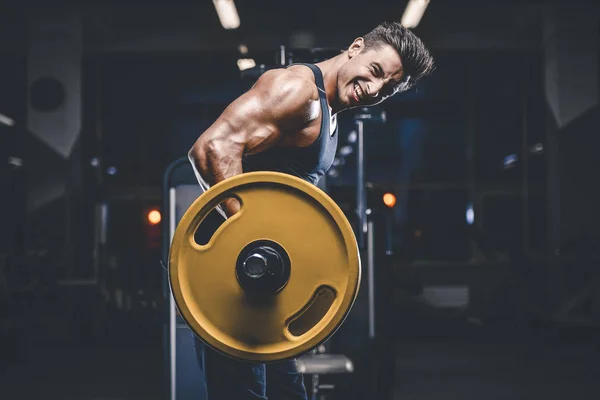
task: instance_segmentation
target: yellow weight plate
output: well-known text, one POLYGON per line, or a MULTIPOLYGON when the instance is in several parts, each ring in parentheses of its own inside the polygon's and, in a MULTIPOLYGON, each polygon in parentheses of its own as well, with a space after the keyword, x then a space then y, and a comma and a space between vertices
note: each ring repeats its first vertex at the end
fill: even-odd
POLYGON ((331 336, 343 322, 357 296, 360 279, 360 256, 353 231, 342 211, 328 195, 308 182, 290 175, 274 172, 252 172, 235 176, 212 187, 192 204, 181 219, 175 232, 169 255, 169 272, 172 292, 182 317, 197 336, 214 349, 234 358, 258 362, 270 362, 294 357, 311 350, 331 336), (289 261, 289 277, 283 288, 273 293, 257 293, 245 287, 236 272, 242 250, 258 241, 268 241, 284 252, 289 261), (241 202, 241 210, 223 223, 205 246, 196 244, 194 234, 207 214, 224 200, 233 196, 241 202))

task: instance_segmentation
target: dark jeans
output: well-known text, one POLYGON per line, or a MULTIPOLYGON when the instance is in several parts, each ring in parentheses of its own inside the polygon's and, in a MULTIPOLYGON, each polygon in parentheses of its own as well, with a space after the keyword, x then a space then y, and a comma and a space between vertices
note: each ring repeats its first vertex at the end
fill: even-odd
POLYGON ((291 360, 275 363, 261 364, 241 362, 220 354, 206 345, 194 335, 194 346, 199 364, 205 379, 208 400, 307 400, 307 395, 303 380, 303 376, 295 371, 295 362, 291 360))

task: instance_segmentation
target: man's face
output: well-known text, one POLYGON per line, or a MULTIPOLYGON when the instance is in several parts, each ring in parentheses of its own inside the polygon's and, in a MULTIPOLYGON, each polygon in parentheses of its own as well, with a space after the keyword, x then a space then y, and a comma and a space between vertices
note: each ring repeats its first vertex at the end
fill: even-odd
POLYGON ((355 40, 348 50, 348 59, 338 73, 338 97, 340 102, 348 108, 373 105, 381 102, 395 93, 395 89, 403 80, 403 70, 402 63, 398 54, 391 46, 387 45, 365 49, 363 40, 360 38, 355 40))

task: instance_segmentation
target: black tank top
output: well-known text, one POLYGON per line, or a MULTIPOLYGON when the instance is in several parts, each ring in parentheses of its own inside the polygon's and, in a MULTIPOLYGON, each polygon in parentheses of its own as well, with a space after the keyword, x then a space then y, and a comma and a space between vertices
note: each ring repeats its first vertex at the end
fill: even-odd
POLYGON ((308 66, 313 72, 318 89, 321 108, 321 126, 320 133, 316 141, 309 146, 300 148, 272 148, 260 153, 244 156, 243 165, 244 172, 257 171, 274 171, 286 173, 299 177, 315 185, 331 166, 335 156, 338 142, 337 127, 331 132, 330 122, 331 118, 326 97, 322 72, 318 67, 312 64, 295 64, 308 66))

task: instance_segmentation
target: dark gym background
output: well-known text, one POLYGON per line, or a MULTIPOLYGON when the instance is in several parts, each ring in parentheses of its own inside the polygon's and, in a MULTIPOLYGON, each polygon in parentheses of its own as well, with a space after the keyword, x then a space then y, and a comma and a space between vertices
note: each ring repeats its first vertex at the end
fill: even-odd
MULTIPOLYGON (((600 6, 591 0, 431 1, 415 32, 425 40, 436 58, 437 70, 417 88, 392 98, 376 111, 386 113, 385 123, 365 128, 365 170, 370 209, 381 209, 390 230, 376 239, 383 244, 390 295, 381 300, 391 335, 386 351, 393 356, 393 399, 600 399, 600 228, 599 111, 600 6), (389 210, 382 202, 383 193, 394 193, 397 203, 389 210)), ((4 399, 80 399, 84 400, 167 399, 164 326, 166 306, 163 290, 162 225, 148 223, 150 210, 163 211, 163 176, 168 165, 185 154, 198 135, 213 122, 225 106, 250 86, 253 78, 240 72, 238 58, 253 58, 257 64, 276 65, 282 46, 300 62, 347 46, 383 20, 400 20, 408 1, 307 0, 303 1, 235 0, 241 22, 239 30, 224 30, 210 1, 25 0, 0 4, 0 396, 4 399), (248 54, 240 54, 239 44, 247 45, 248 54)), ((352 215, 356 177, 355 111, 339 115, 340 139, 337 162, 326 178, 330 194, 352 215)))

